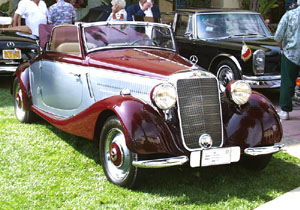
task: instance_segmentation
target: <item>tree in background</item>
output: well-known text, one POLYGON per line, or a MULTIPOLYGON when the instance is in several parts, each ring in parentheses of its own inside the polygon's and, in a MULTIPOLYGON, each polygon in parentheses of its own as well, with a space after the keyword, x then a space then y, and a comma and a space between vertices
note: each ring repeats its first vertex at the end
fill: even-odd
POLYGON ((266 18, 268 17, 268 13, 270 12, 272 8, 274 8, 278 7, 278 5, 277 0, 240 0, 240 2, 242 6, 243 9, 248 9, 248 10, 260 12, 263 17, 266 18))

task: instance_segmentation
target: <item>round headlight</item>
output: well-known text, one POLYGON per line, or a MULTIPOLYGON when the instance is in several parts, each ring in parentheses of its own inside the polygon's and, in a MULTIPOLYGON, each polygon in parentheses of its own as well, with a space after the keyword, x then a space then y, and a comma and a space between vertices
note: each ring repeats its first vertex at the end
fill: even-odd
POLYGON ((255 75, 259 75, 264 74, 265 62, 265 53, 264 51, 260 49, 261 50, 256 50, 253 54, 253 71, 255 75))
POLYGON ((250 97, 252 92, 251 88, 249 84, 245 82, 240 80, 241 81, 234 81, 233 83, 229 84, 230 86, 230 96, 233 101, 238 105, 242 105, 248 102, 248 101, 250 97))
POLYGON ((154 91, 153 92, 153 99, 157 107, 163 110, 166 110, 171 108, 175 105, 177 97, 177 93, 175 87, 172 85, 168 83, 166 84, 161 84, 155 87, 154 91))

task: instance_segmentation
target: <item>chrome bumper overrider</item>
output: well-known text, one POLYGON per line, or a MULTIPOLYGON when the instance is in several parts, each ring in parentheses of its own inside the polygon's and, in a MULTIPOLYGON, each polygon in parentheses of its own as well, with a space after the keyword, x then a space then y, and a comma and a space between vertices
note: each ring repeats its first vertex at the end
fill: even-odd
POLYGON ((187 156, 180 156, 178 157, 165 158, 159 159, 149 160, 133 161, 132 164, 133 166, 143 168, 160 168, 174 166, 182 165, 190 160, 189 159, 187 156))
POLYGON ((248 155, 253 156, 264 155, 271 154, 281 151, 281 150, 284 146, 284 144, 277 144, 273 146, 259 147, 251 147, 244 149, 244 153, 248 155))
POLYGON ((242 79, 246 82, 253 88, 279 88, 281 84, 281 75, 269 76, 246 76, 244 75, 243 74, 242 79))

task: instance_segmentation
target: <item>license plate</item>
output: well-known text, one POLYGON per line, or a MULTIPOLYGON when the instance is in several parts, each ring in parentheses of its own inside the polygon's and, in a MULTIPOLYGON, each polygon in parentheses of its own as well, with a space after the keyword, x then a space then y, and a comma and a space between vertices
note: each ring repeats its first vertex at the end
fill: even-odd
POLYGON ((21 50, 3 50, 3 59, 21 59, 21 50))
POLYGON ((219 149, 215 149, 203 150, 202 153, 201 162, 201 166, 207 166, 216 165, 227 164, 231 163, 231 148, 217 148, 219 149))
POLYGON ((240 147, 236 146, 235 147, 217 148, 210 149, 197 151, 191 152, 190 161, 190 166, 193 167, 198 167, 203 166, 201 167, 216 165, 228 164, 232 162, 238 162, 240 158, 240 147))

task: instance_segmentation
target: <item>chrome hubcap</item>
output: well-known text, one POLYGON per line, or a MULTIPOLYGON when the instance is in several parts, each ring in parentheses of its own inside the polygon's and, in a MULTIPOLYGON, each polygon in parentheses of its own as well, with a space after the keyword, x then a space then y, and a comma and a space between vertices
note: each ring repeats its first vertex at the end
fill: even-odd
POLYGON ((15 94, 15 109, 16 117, 21 120, 24 119, 25 115, 24 106, 22 98, 22 92, 20 88, 19 84, 18 84, 15 91, 16 91, 15 94))
POLYGON ((114 165, 118 167, 122 165, 124 157, 123 154, 122 148, 115 142, 113 142, 110 147, 110 159, 114 165))
POLYGON ((128 176, 131 166, 131 154, 128 148, 127 149, 125 138, 123 133, 120 129, 116 128, 112 128, 108 133, 107 136, 104 151, 106 155, 105 162, 107 166, 107 171, 112 179, 117 182, 119 182, 123 180, 128 176))
POLYGON ((226 87, 230 82, 234 80, 234 74, 231 68, 227 65, 222 65, 218 70, 217 77, 219 81, 220 89, 223 93, 225 91, 226 87))

